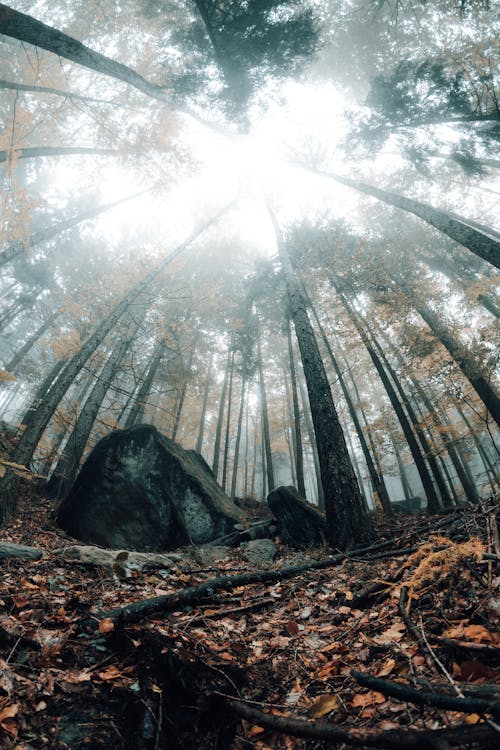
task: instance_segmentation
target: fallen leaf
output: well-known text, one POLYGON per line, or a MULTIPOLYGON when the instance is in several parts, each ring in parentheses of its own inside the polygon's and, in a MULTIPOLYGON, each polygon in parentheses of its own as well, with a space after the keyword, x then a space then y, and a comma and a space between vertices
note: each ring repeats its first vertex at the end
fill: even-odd
POLYGON ((114 665, 110 665, 107 669, 103 671, 98 673, 99 677, 104 680, 113 680, 119 678, 122 674, 120 670, 114 665))
POLYGON ((0 723, 3 723, 4 720, 12 718, 18 714, 19 710, 19 704, 11 704, 3 708, 0 712, 0 723))
POLYGON ((285 628, 291 637, 292 636, 297 635, 299 632, 299 627, 297 623, 293 621, 290 621, 285 624, 285 628))
POLYGON ((381 693, 376 691, 370 691, 367 693, 354 695, 352 703, 356 707, 366 707, 385 702, 386 700, 385 696, 381 693))
POLYGON ((478 714, 474 713, 473 714, 467 715, 465 718, 465 722, 472 725, 476 724, 480 722, 481 722, 481 718, 478 714))
POLYGON ((388 676, 392 672, 396 665, 395 659, 389 658, 384 664, 380 670, 375 675, 379 677, 384 677, 388 676))
POLYGON ((113 620, 110 618, 105 618, 99 622, 99 624, 98 629, 101 634, 104 634, 109 633, 113 631, 115 627, 113 620))
POLYGON ((16 377, 11 373, 5 370, 1 369, 0 370, 0 382, 16 381, 16 377))
POLYGON ((325 694, 318 697, 307 709, 307 714, 312 718, 319 718, 339 708, 340 704, 340 700, 338 696, 333 694, 325 694))
POLYGON ((492 634, 484 627, 480 625, 470 625, 464 629, 464 635, 469 639, 475 641, 480 641, 493 642, 494 638, 492 634))

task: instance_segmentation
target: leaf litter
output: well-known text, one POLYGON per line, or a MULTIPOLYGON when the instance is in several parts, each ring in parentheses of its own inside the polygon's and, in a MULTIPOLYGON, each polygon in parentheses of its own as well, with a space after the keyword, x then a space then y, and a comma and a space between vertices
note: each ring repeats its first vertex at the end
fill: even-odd
MULTIPOLYGON (((440 519, 419 515, 378 523, 379 541, 387 540, 393 555, 346 561, 325 569, 308 571, 277 583, 258 582, 206 597, 204 602, 128 624, 102 614, 160 594, 172 594, 208 580, 213 574, 190 561, 173 573, 131 570, 129 577, 119 578, 107 569, 66 562, 50 552, 68 542, 50 520, 50 504, 27 487, 20 516, 3 529, 3 540, 34 545, 47 551, 40 560, 5 560, 0 592, 0 747, 15 750, 38 748, 146 748, 179 747, 252 749, 333 747, 330 741, 271 728, 234 714, 232 698, 259 712, 262 722, 300 720, 310 726, 344 729, 353 733, 347 744, 363 746, 363 737, 413 730, 424 732, 462 730, 464 747, 481 747, 467 742, 467 728, 499 726, 498 716, 484 709, 459 711, 390 697, 385 687, 389 682, 444 696, 464 695, 464 700, 500 701, 500 626, 498 562, 486 522, 494 507, 458 511, 448 517, 446 530, 432 536, 432 528, 440 519), (363 687, 351 673, 363 673, 381 681, 382 688, 363 687), (388 584, 357 607, 369 587, 382 580, 388 584), (412 592, 401 607, 401 590, 412 592), (419 546, 419 554, 404 552, 419 546)), ((326 557, 328 550, 316 549, 300 553, 281 547, 276 568, 326 557)), ((249 569, 236 548, 218 566, 218 575, 236 575, 249 569)), ((456 740, 445 746, 462 746, 456 740)))

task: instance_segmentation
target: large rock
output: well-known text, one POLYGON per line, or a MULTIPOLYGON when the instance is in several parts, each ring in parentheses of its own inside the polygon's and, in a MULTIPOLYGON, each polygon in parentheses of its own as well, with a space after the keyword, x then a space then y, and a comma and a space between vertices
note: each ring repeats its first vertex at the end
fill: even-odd
POLYGON ((281 486, 271 492, 266 500, 276 520, 277 533, 283 543, 295 548, 305 548, 315 545, 324 544, 326 533, 326 523, 324 515, 315 507, 302 498, 293 486, 281 486))
POLYGON ((100 441, 93 450, 83 466, 67 498, 61 503, 57 515, 58 524, 69 534, 87 543, 118 549, 127 549, 141 551, 168 551, 190 543, 203 544, 230 532, 235 524, 243 521, 243 514, 218 486, 210 469, 202 457, 194 451, 187 451, 149 425, 139 425, 125 430, 116 430, 100 441))

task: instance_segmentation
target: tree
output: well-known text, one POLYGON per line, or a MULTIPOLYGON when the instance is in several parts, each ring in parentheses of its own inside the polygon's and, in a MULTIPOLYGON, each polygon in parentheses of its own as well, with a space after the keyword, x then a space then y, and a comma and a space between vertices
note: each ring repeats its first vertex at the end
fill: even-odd
POLYGON ((272 211, 268 208, 275 230, 277 243, 287 290, 290 317, 293 321, 306 381, 320 465, 328 530, 328 540, 332 547, 345 549, 354 544, 361 544, 370 537, 371 529, 362 499, 333 400, 329 383, 321 356, 307 313, 307 304, 294 270, 279 227, 272 211))

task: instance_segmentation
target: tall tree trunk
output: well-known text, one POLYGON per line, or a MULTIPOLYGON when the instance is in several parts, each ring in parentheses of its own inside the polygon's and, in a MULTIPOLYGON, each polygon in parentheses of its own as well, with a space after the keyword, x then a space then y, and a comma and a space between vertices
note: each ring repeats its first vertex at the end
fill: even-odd
POLYGON ((211 353, 209 361, 204 391, 202 407, 200 418, 199 429, 195 450, 201 454, 203 447, 204 432, 209 393, 211 382, 211 375, 213 359, 213 353, 211 353))
POLYGON ((166 344, 163 339, 156 344, 149 362, 147 373, 138 390, 133 404, 125 422, 125 429, 130 427, 143 421, 145 412, 145 408, 154 380, 162 359, 166 350, 166 344))
POLYGON ((243 377, 241 389, 240 404, 238 418, 236 439, 234 455, 232 479, 231 484, 230 496, 235 498, 236 494, 237 480, 238 475, 239 459, 240 446, 242 430, 243 417, 243 413, 245 401, 246 381, 245 377, 243 377))
POLYGON ((393 435, 389 432, 390 439, 392 444, 394 453, 398 467, 402 487, 405 500, 410 500, 413 495, 411 488, 401 456, 400 452, 393 435))
POLYGON ((265 385, 264 372, 260 339, 257 340, 257 364, 259 373, 260 393, 260 401, 262 425, 263 448, 265 455, 265 461, 267 478, 268 494, 274 489, 275 485, 273 464, 270 435, 269 418, 268 414, 267 397, 265 385))
POLYGON ((306 498, 306 494, 304 478, 303 453, 302 438, 300 420, 300 413, 298 397, 297 380, 295 366, 295 361, 292 341, 290 320, 287 318, 287 336, 288 352, 290 371, 290 380, 292 396, 293 410, 293 423, 294 439, 293 443, 295 451, 295 466, 298 492, 302 497, 306 498))
POLYGON ((491 385, 477 367, 475 363, 471 361, 470 355, 459 341, 455 339, 447 327, 427 304, 420 302, 416 295, 400 277, 393 277, 397 284, 401 287, 423 319, 457 364, 476 392, 499 427, 500 427, 500 399, 491 385))
POLYGON ((28 15, 19 12, 3 4, 0 4, 0 33, 5 35, 47 50, 61 57, 72 61, 87 68, 122 81, 132 86, 148 96, 164 102, 169 102, 169 95, 160 87, 147 81, 132 69, 105 56, 93 50, 71 37, 54 28, 43 23, 28 15))
POLYGON ((388 515, 392 515, 392 511, 386 486, 383 478, 377 471, 371 454, 353 402, 342 373, 327 336, 319 318, 316 310, 309 300, 312 312, 328 354, 331 363, 334 369, 348 408, 349 414, 354 425, 363 453, 369 474, 375 497, 379 500, 384 512, 388 515))
POLYGON ((49 328, 56 319, 60 313, 58 309, 56 312, 49 316, 33 334, 28 338, 24 344, 13 356, 6 364, 4 369, 5 369, 9 372, 14 372, 23 359, 49 328))
POLYGON ((177 406, 176 411, 174 425, 172 433, 172 440, 176 439, 181 417, 187 389, 191 375, 192 368, 196 344, 196 340, 192 346, 188 363, 186 370, 186 375, 183 381, 181 392, 177 406))
POLYGON ((32 84, 22 84, 1 79, 0 82, 0 89, 7 89, 22 92, 48 94, 68 99, 73 99, 101 105, 109 105, 129 109, 129 106, 115 101, 85 96, 72 92, 44 86, 39 86, 32 84))
POLYGON ((369 337, 360 321, 357 313, 347 300, 340 287, 331 279, 332 285, 336 288, 342 303, 351 321, 358 332, 378 373, 391 404, 397 416, 409 447, 423 486, 429 510, 436 513, 439 508, 439 501, 423 456, 417 442, 407 417, 388 375, 380 359, 372 345, 369 337))
POLYGON ((328 539, 331 546, 344 550, 353 545, 365 543, 371 536, 371 525, 355 475, 333 400, 329 382, 314 333, 307 312, 307 304, 273 213, 269 211, 275 228, 276 238, 286 285, 290 315, 295 327, 309 399, 319 459, 324 496, 328 539))
MULTIPOLYGON (((29 463, 40 439, 61 400, 79 372, 106 337, 130 307, 164 269, 188 247, 191 242, 216 221, 228 209, 225 208, 196 231, 153 269, 122 298, 112 311, 98 326, 95 331, 65 365, 50 389, 37 408, 30 413, 29 421, 13 453, 13 462, 23 465, 29 463)), ((4 520, 6 514, 14 508, 19 479, 12 471, 8 471, 0 481, 0 523, 4 520)), ((0 7, 0 19, 4 5, 0 7)))
POLYGON ((226 367, 225 367, 223 384, 219 404, 218 414, 215 438, 213 461, 212 466, 212 470, 216 478, 218 477, 220 454, 220 450, 224 417, 225 403, 230 371, 233 341, 232 338, 228 349, 226 367))
POLYGON ((53 496, 61 498, 66 496, 76 476, 82 455, 92 430, 96 418, 105 396, 118 369, 125 356, 139 325, 135 324, 130 335, 117 344, 102 369, 93 388, 78 417, 70 436, 47 485, 48 492, 53 496))
MULTIPOLYGON (((113 202, 89 210, 83 211, 72 218, 58 222, 50 227, 33 233, 29 238, 28 242, 30 247, 34 247, 44 242, 51 240, 62 232, 72 228, 85 221, 93 219, 102 213, 111 209, 125 202, 136 198, 152 190, 152 188, 148 189, 113 202)), ((20 240, 14 240, 0 254, 0 266, 9 262, 18 256, 26 252, 26 246, 24 242, 20 240)))
POLYGON ((311 449, 316 480, 316 489, 318 501, 318 506, 324 513, 325 509, 325 503, 321 475, 321 471, 318 452, 314 432, 314 428, 311 415, 309 400, 304 387, 299 377, 298 381, 302 404, 302 410, 308 438, 311 449))
POLYGON ((352 179, 331 173, 313 170, 325 177, 331 178, 342 184, 357 190, 417 216, 427 223, 433 226, 477 255, 500 269, 500 243, 469 225, 466 219, 456 219, 447 211, 436 209, 429 205, 370 185, 361 181, 352 179))
POLYGON ((29 159, 33 158, 46 157, 76 155, 120 155, 119 151, 110 149, 87 147, 15 147, 9 151, 7 150, 0 150, 0 163, 5 162, 14 155, 16 159, 29 159))
POLYGON ((224 448, 223 459, 223 468, 222 481, 221 485, 224 492, 226 492, 227 479, 228 465, 229 447, 231 435, 231 424, 232 404, 234 373, 234 348, 232 352, 230 371, 228 394, 228 400, 226 424, 226 428, 224 448))

